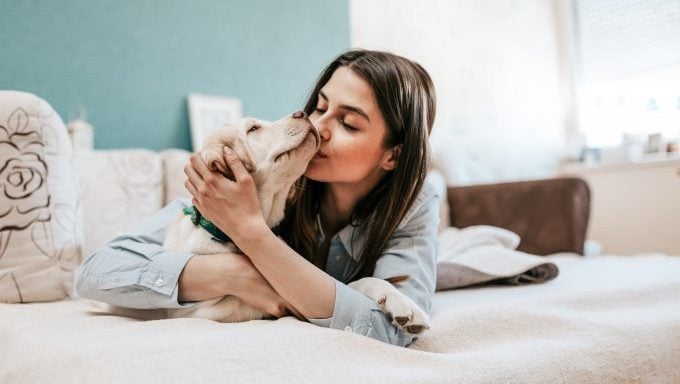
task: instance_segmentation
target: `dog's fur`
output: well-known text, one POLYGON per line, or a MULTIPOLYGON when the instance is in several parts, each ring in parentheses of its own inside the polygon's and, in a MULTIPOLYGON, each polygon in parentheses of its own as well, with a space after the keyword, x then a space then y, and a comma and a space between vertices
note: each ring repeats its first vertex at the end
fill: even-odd
MULTIPOLYGON (((308 163, 319 148, 320 140, 319 134, 302 111, 273 122, 268 122, 252 118, 245 118, 222 128, 207 138, 201 150, 201 157, 209 168, 220 172, 233 179, 230 169, 224 162, 223 147, 228 146, 237 154, 255 181, 262 211, 268 225, 273 228, 282 220, 286 201, 294 183, 304 172, 308 163)), ((368 277, 349 284, 375 301, 397 327, 411 334, 418 334, 429 328, 429 320, 426 314, 411 300, 399 292, 390 282, 397 283, 408 277, 402 276, 386 280, 368 277)), ((157 310, 149 312, 116 308, 115 313, 135 317, 149 318, 164 317, 198 317, 224 322, 235 322, 265 318, 267 314, 246 304, 234 295, 200 302, 188 308, 157 310)), ((169 226, 163 246, 170 251, 180 251, 195 254, 218 254, 238 251, 233 243, 215 241, 209 232, 193 223, 190 216, 182 214, 169 226)))

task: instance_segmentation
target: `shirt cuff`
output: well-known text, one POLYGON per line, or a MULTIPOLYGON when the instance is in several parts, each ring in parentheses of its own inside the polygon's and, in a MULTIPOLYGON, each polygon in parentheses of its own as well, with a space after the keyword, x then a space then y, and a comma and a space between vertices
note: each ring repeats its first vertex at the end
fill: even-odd
POLYGON ((391 344, 401 346, 406 346, 416 339, 411 336, 398 331, 387 319, 382 311, 375 302, 360 292, 355 290, 347 285, 335 280, 336 291, 334 309, 331 317, 323 319, 308 319, 309 322, 318 326, 342 330, 370 337, 391 344))
POLYGON ((147 300, 152 307, 177 308, 190 306, 194 303, 186 303, 180 304, 178 300, 178 282, 180 274, 189 260, 193 255, 182 252, 163 252, 159 257, 155 257, 148 265, 146 269, 142 274, 140 278, 139 285, 148 289, 146 292, 148 293, 147 300))
POLYGON ((363 294, 335 279, 335 300, 332 317, 323 319, 308 319, 310 323, 320 326, 352 332, 356 333, 367 334, 367 329, 371 324, 371 313, 373 309, 379 310, 376 304, 370 299, 363 294))

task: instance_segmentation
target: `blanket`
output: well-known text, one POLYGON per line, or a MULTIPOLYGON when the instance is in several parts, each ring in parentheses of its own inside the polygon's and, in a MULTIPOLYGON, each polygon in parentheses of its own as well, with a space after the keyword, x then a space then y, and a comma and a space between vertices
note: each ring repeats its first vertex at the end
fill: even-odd
POLYGON ((679 383, 680 376, 680 257, 658 255, 581 257, 570 255, 553 255, 546 259, 560 267, 560 275, 548 284, 512 286, 487 286, 439 292, 434 295, 431 330, 407 348, 395 347, 354 333, 315 326, 290 317, 233 324, 223 324, 201 319, 179 319, 144 321, 98 314, 83 300, 44 303, 0 305, 0 383, 202 383, 492 383, 679 383))
POLYGON ((486 283, 514 284, 541 283, 554 279, 558 274, 558 269, 556 265, 545 258, 529 254, 516 250, 520 242, 520 237, 515 233, 505 229, 491 226, 480 225, 459 229, 452 227, 447 228, 438 235, 439 245, 437 268, 437 290, 451 289, 486 283))

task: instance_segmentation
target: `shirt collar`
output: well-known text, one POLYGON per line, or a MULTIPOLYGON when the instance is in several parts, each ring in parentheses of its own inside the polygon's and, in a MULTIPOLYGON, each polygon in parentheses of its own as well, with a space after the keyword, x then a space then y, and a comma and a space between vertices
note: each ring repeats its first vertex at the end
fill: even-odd
MULTIPOLYGON (((360 231, 358 226, 353 226, 352 224, 348 224, 337 233, 337 236, 348 254, 353 260, 357 261, 363 248, 365 240, 363 235, 360 231)), ((316 223, 319 235, 319 241, 324 241, 326 237, 321 222, 320 215, 316 214, 316 223)))

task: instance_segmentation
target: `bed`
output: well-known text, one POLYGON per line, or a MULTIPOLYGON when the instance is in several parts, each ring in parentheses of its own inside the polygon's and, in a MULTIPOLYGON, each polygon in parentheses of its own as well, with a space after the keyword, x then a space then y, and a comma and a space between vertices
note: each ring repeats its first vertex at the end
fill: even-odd
POLYGON ((520 240, 517 250, 536 255, 557 267, 559 275, 541 284, 481 284, 436 292, 433 301, 431 329, 407 348, 393 346, 350 332, 319 327, 289 317, 227 325, 202 319, 181 319, 146 321, 107 315, 84 299, 69 299, 69 273, 80 257, 121 231, 130 219, 150 214, 181 192, 181 168, 189 153, 173 151, 162 153, 134 150, 98 151, 77 156, 75 163, 81 183, 79 195, 73 191, 75 176, 70 172, 71 154, 58 149, 67 139, 63 123, 47 103, 31 94, 0 91, 0 134, 12 162, 44 153, 44 161, 30 164, 38 171, 42 170, 52 194, 35 193, 15 207, 17 212, 34 204, 39 214, 49 207, 55 208, 49 215, 21 216, 30 230, 21 231, 0 225, 0 302, 0 361, 0 383, 292 383, 547 383, 680 383, 680 256, 653 254, 629 256, 612 255, 582 256, 589 211, 589 190, 581 179, 552 179, 451 188, 441 183, 443 230, 487 225, 512 231, 520 240), (82 208, 85 227, 81 238, 77 217, 82 208), (31 269, 35 263, 47 265, 45 269, 31 269), (25 138, 26 144, 13 143, 25 138))
POLYGON ((0 383, 202 383, 225 382, 258 383, 501 383, 626 383, 630 382, 679 383, 680 376, 680 258, 661 255, 583 257, 571 254, 547 256, 561 268, 559 276, 547 284, 518 286, 488 286, 439 292, 434 297, 431 330, 407 348, 396 347, 352 333, 319 327, 288 317, 272 321, 254 321, 236 324, 223 324, 201 319, 183 319, 144 321, 100 314, 85 300, 75 300, 27 304, 0 304, 0 383))

